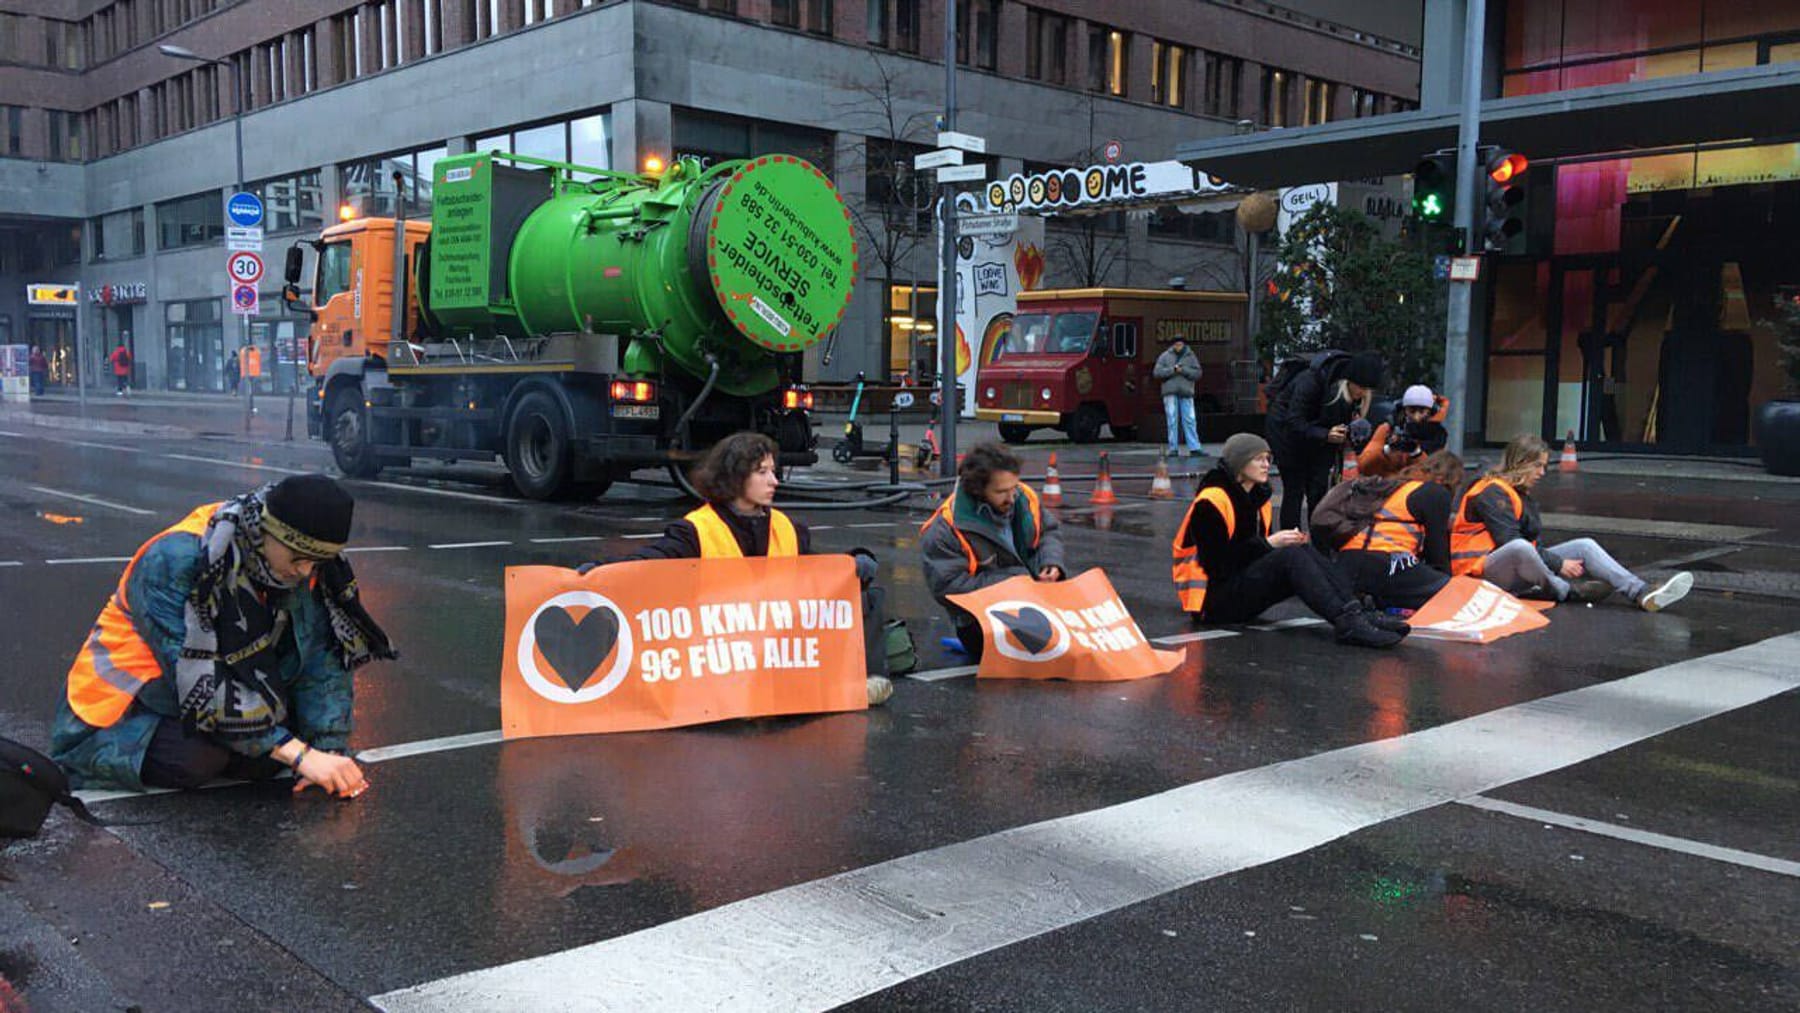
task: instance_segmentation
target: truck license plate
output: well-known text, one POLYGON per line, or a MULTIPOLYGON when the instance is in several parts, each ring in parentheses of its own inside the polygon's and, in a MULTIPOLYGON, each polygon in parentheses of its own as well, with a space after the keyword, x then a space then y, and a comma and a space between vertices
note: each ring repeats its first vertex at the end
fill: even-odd
POLYGON ((612 415, 616 418, 654 420, 659 418, 660 405, 614 404, 612 408, 612 415))
POLYGON ((1005 422, 1024 422, 1022 414, 1016 413, 1002 413, 1001 420, 1005 422))

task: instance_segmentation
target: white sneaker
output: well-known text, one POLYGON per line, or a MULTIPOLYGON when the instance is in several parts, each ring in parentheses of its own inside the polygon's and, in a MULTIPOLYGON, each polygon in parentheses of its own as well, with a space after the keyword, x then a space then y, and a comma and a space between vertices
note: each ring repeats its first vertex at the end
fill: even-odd
POLYGON ((878 706, 885 703, 893 694, 893 684, 888 678, 876 675, 869 675, 866 680, 869 706, 878 706))
POLYGON ((1646 612, 1658 612, 1678 602, 1687 595, 1693 585, 1692 573, 1681 572, 1672 576, 1660 584, 1648 589, 1640 598, 1638 604, 1646 612))

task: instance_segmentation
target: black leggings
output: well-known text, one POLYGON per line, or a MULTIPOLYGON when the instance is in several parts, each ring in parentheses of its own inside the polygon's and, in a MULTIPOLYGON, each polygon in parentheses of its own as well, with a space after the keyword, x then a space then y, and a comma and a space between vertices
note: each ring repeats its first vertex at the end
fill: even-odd
POLYGON ((242 780, 266 780, 286 769, 280 762, 268 757, 249 757, 232 751, 216 740, 201 733, 190 733, 176 720, 165 718, 160 720, 148 746, 139 773, 144 786, 155 788, 193 789, 219 779, 242 780))
POLYGON ((1383 608, 1419 609, 1449 582, 1448 576, 1410 555, 1364 550, 1349 550, 1338 553, 1336 564, 1357 593, 1370 595, 1383 608))
POLYGON ((1334 621, 1355 598, 1350 582, 1313 548, 1301 545, 1273 549, 1236 574, 1224 580, 1211 581, 1206 596, 1203 615, 1206 621, 1228 623, 1249 621, 1281 601, 1297 596, 1313 611, 1324 618, 1334 621))
POLYGON ((1274 452, 1282 483, 1282 493, 1279 514, 1279 529, 1299 529, 1329 489, 1332 459, 1327 453, 1312 448, 1294 449, 1284 447, 1274 452))

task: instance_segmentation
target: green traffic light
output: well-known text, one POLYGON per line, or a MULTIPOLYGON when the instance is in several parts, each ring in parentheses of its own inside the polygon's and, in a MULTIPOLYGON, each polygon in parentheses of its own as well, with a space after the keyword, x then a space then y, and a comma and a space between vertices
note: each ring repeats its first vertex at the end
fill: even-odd
POLYGON ((1444 212, 1443 202, 1440 195, 1435 193, 1426 193, 1420 197, 1416 204, 1416 209, 1421 218, 1434 219, 1441 217, 1444 212))

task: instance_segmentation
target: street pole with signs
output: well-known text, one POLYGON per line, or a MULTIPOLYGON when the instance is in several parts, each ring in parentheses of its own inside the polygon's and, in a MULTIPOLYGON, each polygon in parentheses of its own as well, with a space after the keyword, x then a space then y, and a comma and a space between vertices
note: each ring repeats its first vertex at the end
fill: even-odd
MULTIPOLYGON (((1463 88, 1455 188, 1456 225, 1463 238, 1463 256, 1478 256, 1475 190, 1476 173, 1483 171, 1477 161, 1482 71, 1485 42, 1485 0, 1468 0, 1466 7, 1463 88)), ((1449 283, 1444 371, 1444 389, 1449 403, 1444 424, 1448 432, 1447 450, 1462 454, 1467 420, 1467 369, 1472 310, 1473 282, 1452 279, 1449 283)))
MULTIPOLYGON (((942 422, 940 472, 945 477, 955 476, 957 467, 957 426, 961 407, 957 393, 957 341, 956 336, 957 286, 957 214, 954 185, 940 179, 938 186, 941 245, 938 327, 940 408, 942 422)), ((956 0, 946 0, 944 25, 945 107, 943 131, 954 131, 956 127, 956 65, 955 52, 957 9, 956 0)))

